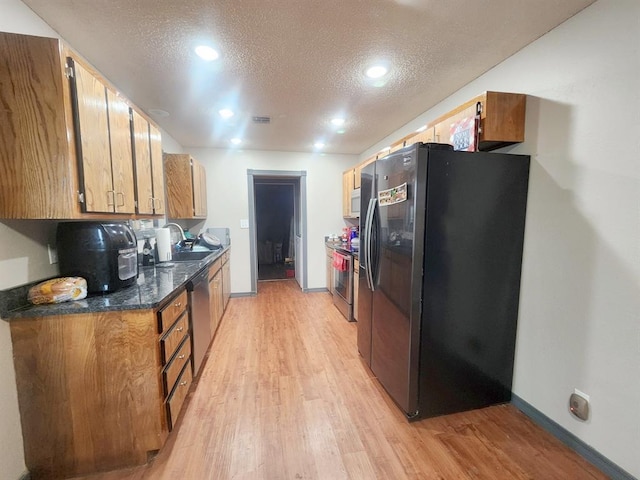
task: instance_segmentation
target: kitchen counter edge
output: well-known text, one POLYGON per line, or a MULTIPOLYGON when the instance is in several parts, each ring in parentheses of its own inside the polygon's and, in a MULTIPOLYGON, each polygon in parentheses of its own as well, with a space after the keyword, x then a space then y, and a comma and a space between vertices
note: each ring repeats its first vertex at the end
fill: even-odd
POLYGON ((156 309, 172 297, 174 293, 186 286, 190 280, 229 250, 231 246, 226 246, 201 260, 182 262, 171 262, 173 266, 165 267, 162 263, 152 267, 139 267, 139 275, 136 284, 111 293, 103 294, 93 294, 84 299, 80 300, 55 304, 37 305, 27 304, 26 296, 29 288, 41 281, 21 287, 0 291, 0 314, 3 320, 8 322, 21 319, 59 315, 82 314, 110 311, 118 311, 148 309, 156 309), (23 298, 23 306, 13 309, 7 309, 7 305, 17 300, 11 296, 23 298))

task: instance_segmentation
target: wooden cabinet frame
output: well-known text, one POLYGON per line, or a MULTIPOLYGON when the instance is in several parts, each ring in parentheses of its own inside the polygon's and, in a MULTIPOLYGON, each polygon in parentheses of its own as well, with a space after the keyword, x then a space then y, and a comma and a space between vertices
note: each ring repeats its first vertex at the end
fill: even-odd
POLYGON ((0 32, 0 58, 5 68, 0 69, 0 154, 0 218, 27 219, 127 219, 135 215, 136 211, 129 109, 136 108, 93 68, 66 45, 57 39, 0 32))

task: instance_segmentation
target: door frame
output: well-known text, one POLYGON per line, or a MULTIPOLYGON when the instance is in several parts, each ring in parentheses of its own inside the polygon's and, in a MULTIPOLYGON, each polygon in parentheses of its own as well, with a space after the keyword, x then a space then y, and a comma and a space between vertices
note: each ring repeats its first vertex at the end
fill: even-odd
MULTIPOLYGON (((306 171, 262 170, 247 169, 249 220, 250 254, 251 294, 256 295, 258 279, 257 232, 255 205, 255 193, 254 184, 256 179, 275 180, 298 180, 300 189, 299 201, 299 205, 294 205, 294 209, 299 209, 300 215, 300 233, 302 244, 302 283, 301 287, 304 292, 308 290, 307 275, 307 201, 306 171)), ((299 259, 296 258, 295 269, 299 268, 299 259)), ((294 231, 294 235, 297 235, 297 231, 294 231)))

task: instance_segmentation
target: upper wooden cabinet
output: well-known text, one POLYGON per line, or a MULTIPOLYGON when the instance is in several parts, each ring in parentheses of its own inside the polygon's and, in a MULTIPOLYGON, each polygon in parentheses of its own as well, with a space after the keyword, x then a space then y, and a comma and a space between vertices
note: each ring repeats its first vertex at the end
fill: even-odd
POLYGON ((355 170, 353 168, 343 172, 343 218, 353 218, 354 215, 351 209, 351 195, 354 188, 355 178, 354 174, 355 170))
POLYGON ((137 197, 138 201, 138 214, 165 214, 164 173, 161 142, 159 130, 148 122, 141 114, 133 109, 132 114, 132 130, 135 155, 137 197))
POLYGON ((512 144, 524 141, 526 102, 526 95, 520 94, 487 91, 463 104, 455 109, 440 117, 430 124, 434 129, 434 141, 438 143, 447 143, 452 144, 451 131, 453 125, 460 120, 478 115, 480 120, 478 135, 478 151, 488 151, 512 144))
POLYGON ((369 164, 375 161, 377 156, 373 156, 363 161, 357 165, 356 166, 354 170, 354 188, 361 188, 361 172, 363 168, 364 167, 369 164))
POLYGON ((176 219, 205 218, 207 213, 206 182, 206 175, 204 166, 188 154, 166 154, 164 160, 167 200, 167 212, 169 218, 176 219))
POLYGON ((405 146, 410 146, 414 144, 419 142, 426 143, 431 143, 435 142, 435 136, 434 127, 425 126, 423 130, 415 132, 406 137, 404 142, 405 146))
POLYGON ((136 215, 136 202, 130 113, 132 105, 90 66, 58 39, 46 38, 0 32, 0 59, 4 67, 0 70, 0 185, 0 217, 20 219, 123 219, 136 215))
POLYGON ((161 134, 159 128, 149 122, 149 135, 151 155, 153 194, 153 207, 155 215, 164 215, 166 212, 166 201, 164 175, 164 165, 161 134))
POLYGON ((206 217, 207 213, 206 177, 206 172, 204 166, 192 158, 193 191, 193 203, 194 217, 201 218, 206 217))
POLYGON ((410 146, 418 142, 427 143, 447 143, 453 145, 452 132, 459 123, 465 120, 477 118, 479 122, 478 129, 477 150, 484 151, 490 151, 508 145, 524 141, 526 95, 520 94, 487 91, 477 96, 431 122, 419 131, 411 133, 393 144, 390 151, 378 156, 383 156, 400 148, 410 146))

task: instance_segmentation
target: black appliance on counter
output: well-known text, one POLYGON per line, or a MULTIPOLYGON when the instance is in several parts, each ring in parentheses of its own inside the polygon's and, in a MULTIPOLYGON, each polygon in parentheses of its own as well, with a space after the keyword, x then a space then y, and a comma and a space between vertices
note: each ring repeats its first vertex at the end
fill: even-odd
POLYGON ((79 276, 87 279, 87 288, 89 293, 102 293, 111 292, 135 284, 138 276, 137 247, 136 233, 125 223, 83 222, 64 222, 57 225, 57 248, 60 272, 61 276, 79 276))
POLYGON ((363 168, 361 176, 361 201, 358 342, 359 352, 388 393, 410 420, 472 409, 509 401, 511 394, 530 156, 492 153, 453 151, 450 145, 420 143, 395 152, 363 168))

